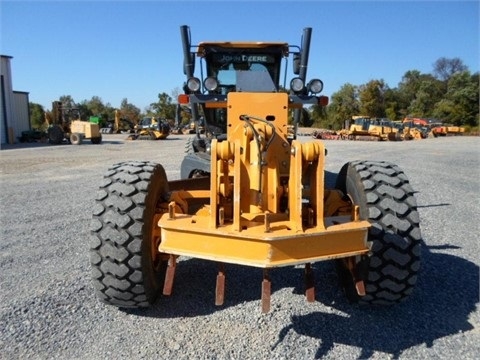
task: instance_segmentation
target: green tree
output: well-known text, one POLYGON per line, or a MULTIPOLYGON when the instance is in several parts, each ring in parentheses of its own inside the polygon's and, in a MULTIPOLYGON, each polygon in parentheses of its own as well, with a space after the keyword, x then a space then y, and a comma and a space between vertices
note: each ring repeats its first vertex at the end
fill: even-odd
POLYGON ((421 82, 421 75, 420 71, 416 70, 410 70, 405 73, 400 82, 397 89, 397 93, 398 109, 400 117, 405 117, 410 114, 408 109, 412 101, 414 101, 421 82))
POLYGON ((69 109, 74 108, 77 106, 74 100, 71 95, 62 95, 61 97, 60 95, 58 102, 59 100, 62 104, 64 108, 69 109))
POLYGON ((42 105, 36 103, 32 103, 31 102, 29 103, 30 119, 31 125, 33 129, 43 129, 45 126, 45 111, 42 105))
POLYGON ((417 87, 416 92, 407 109, 408 114, 415 117, 432 117, 434 109, 436 103, 441 100, 443 96, 442 83, 431 75, 425 74, 420 76, 420 80, 417 87))
POLYGON ((370 80, 367 84, 360 86, 359 91, 360 109, 360 113, 364 115, 377 118, 381 118, 385 117, 385 92, 387 88, 383 80, 370 80))
POLYGON ((125 118, 135 123, 137 125, 140 119, 140 114, 141 112, 139 108, 134 105, 129 103, 127 98, 124 98, 121 103, 120 109, 120 116, 121 118, 125 118))
POLYGON ((416 70, 411 70, 406 72, 398 86, 397 91, 396 98, 398 106, 398 113, 399 117, 413 116, 418 117, 431 117, 436 103, 442 99, 445 89, 441 81, 430 74, 423 74, 416 70))
POLYGON ((98 116, 100 119, 100 126, 103 127, 108 120, 113 120, 115 116, 115 109, 108 103, 104 104, 101 98, 97 96, 93 96, 89 101, 85 100, 81 102, 78 106, 83 117, 86 121, 91 116, 98 116))
POLYGON ((395 120, 403 118, 401 112, 399 94, 398 90, 396 89, 387 88, 384 93, 385 109, 385 114, 387 118, 391 120, 395 120))
POLYGON ((91 114, 92 115, 96 116, 100 116, 105 113, 106 109, 106 107, 103 102, 101 98, 97 96, 93 96, 86 104, 88 109, 91 114))
POLYGON ((360 104, 358 98, 358 88, 350 83, 347 83, 342 86, 340 90, 332 95, 331 100, 331 104, 327 107, 327 112, 330 124, 332 124, 333 128, 338 129, 344 127, 344 121, 351 118, 353 116, 359 114, 360 108, 360 104))
POLYGON ((333 121, 330 121, 328 114, 327 107, 322 106, 318 105, 314 105, 309 108, 308 111, 310 115, 310 118, 313 124, 312 126, 323 128, 333 128, 334 126, 333 121))
POLYGON ((459 125, 478 126, 479 112, 479 83, 480 77, 478 72, 472 75, 468 71, 458 72, 452 75, 448 81, 447 85, 448 89, 443 99, 436 103, 434 111, 434 115, 448 123, 459 125))
POLYGON ((159 118, 168 119, 175 119, 176 105, 172 102, 172 97, 167 94, 163 92, 158 94, 158 101, 154 103, 151 103, 148 112, 154 116, 159 118))
POLYGON ((76 109, 77 108, 81 119, 83 120, 87 120, 92 114, 88 107, 87 101, 85 100, 76 105, 76 109))

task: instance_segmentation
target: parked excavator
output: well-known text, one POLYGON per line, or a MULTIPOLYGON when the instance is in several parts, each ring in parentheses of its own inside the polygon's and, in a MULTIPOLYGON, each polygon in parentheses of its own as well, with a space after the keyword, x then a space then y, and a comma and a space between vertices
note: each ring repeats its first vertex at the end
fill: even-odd
MULTIPOLYGON (((315 280, 313 263, 328 260, 336 262, 341 283, 349 300, 369 304, 395 304, 407 298, 414 289, 420 264, 421 235, 414 191, 404 172, 394 163, 361 159, 347 162, 340 170, 334 187, 327 187, 325 179, 326 148, 322 140, 298 140, 296 131, 302 107, 311 105, 326 106, 328 98, 320 94, 324 85, 320 79, 307 79, 307 71, 312 29, 304 28, 300 47, 281 42, 208 41, 192 47, 190 29, 186 24, 180 28, 184 55, 183 66, 186 79, 183 94, 179 95, 179 103, 189 104, 195 122, 202 116, 205 121, 205 133, 196 135, 191 149, 181 164, 181 180, 168 180, 163 165, 149 161, 126 161, 111 166, 105 174, 96 197, 91 228, 92 235, 90 255, 95 293, 102 302, 123 308, 149 307, 160 295, 173 296, 176 268, 180 266, 200 266, 201 262, 178 261, 180 256, 218 263, 214 295, 215 305, 222 306, 229 295, 226 286, 229 264, 259 268, 262 279, 259 289, 262 313, 270 310, 272 290, 271 274, 278 267, 304 268, 306 300, 315 301, 315 280), (289 109, 295 110, 294 134, 289 136, 289 109), (289 85, 283 82, 282 69, 294 72, 289 85), (195 75, 195 65, 200 66, 201 78, 195 75)), ((175 286, 189 286, 177 282, 175 286)))

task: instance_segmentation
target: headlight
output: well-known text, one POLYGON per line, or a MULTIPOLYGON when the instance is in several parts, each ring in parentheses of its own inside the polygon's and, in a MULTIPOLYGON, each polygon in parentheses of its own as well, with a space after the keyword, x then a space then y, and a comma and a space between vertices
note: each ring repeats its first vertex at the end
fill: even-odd
POLYGON ((311 93, 315 94, 320 93, 323 89, 323 83, 321 80, 317 79, 313 79, 309 82, 308 87, 308 89, 311 93))
POLYGON ((189 91, 194 92, 198 92, 200 89, 200 81, 198 78, 192 77, 187 80, 187 87, 189 91))
POLYGON ((214 77, 207 77, 204 81, 204 87, 209 91, 215 91, 218 87, 219 84, 218 83, 217 79, 214 77))
POLYGON ((304 88, 304 83, 302 79, 298 77, 297 78, 293 78, 290 83, 290 87, 292 91, 296 92, 294 93, 302 92, 304 88))

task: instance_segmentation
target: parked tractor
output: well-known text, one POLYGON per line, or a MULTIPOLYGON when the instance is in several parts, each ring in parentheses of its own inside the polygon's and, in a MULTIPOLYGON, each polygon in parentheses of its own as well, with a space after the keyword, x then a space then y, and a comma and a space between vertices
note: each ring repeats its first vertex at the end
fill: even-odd
POLYGON ((47 136, 50 143, 56 145, 60 144, 65 141, 74 145, 78 145, 82 144, 84 139, 90 139, 93 144, 100 144, 102 141, 102 136, 100 132, 100 128, 97 120, 93 121, 85 121, 81 120, 80 113, 77 108, 68 108, 63 105, 61 101, 54 101, 52 104, 52 118, 45 117, 48 125, 47 132, 47 136))
POLYGON ((406 299, 414 289, 420 264, 421 236, 414 192, 405 174, 397 165, 384 161, 357 160, 348 162, 340 169, 335 187, 327 188, 325 178, 326 148, 321 140, 301 141, 289 134, 289 110, 295 111, 295 130, 303 106, 325 106, 329 99, 320 95, 323 85, 320 79, 306 79, 312 29, 305 27, 300 47, 278 42, 202 42, 192 47, 189 26, 181 26, 186 81, 179 102, 190 106, 194 122, 204 117, 205 132, 196 136, 181 166, 181 180, 168 180, 163 165, 149 161, 127 161, 110 166, 101 183, 93 213, 90 257, 96 295, 104 303, 120 307, 147 307, 154 303, 161 292, 165 297, 173 294, 176 266, 189 266, 189 262, 178 261, 179 257, 191 257, 218 263, 214 300, 219 307, 229 295, 226 289, 227 263, 262 269, 263 280, 259 286, 262 312, 269 312, 272 286, 270 274, 278 267, 304 267, 306 300, 315 301, 315 281, 312 263, 329 260, 336 262, 341 283, 349 300, 369 304, 394 304, 406 299), (284 62, 290 58, 294 75, 289 85, 283 84, 281 70, 289 71, 284 62), (202 77, 195 76, 195 66, 198 62, 202 77))

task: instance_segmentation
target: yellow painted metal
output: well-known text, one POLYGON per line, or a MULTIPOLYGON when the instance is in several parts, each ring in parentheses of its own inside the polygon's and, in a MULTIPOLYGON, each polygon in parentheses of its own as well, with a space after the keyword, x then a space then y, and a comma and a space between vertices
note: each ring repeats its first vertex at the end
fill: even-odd
POLYGON ((75 120, 71 122, 70 128, 71 133, 79 133, 84 134, 85 139, 86 138, 98 137, 100 136, 99 125, 97 124, 79 120, 75 120))
POLYGON ((161 252, 223 262, 267 268, 293 265, 364 254, 368 252, 365 242, 369 223, 365 221, 351 222, 349 217, 337 217, 328 219, 328 226, 320 232, 318 228, 307 229, 301 234, 295 233, 290 227, 291 223, 287 221, 271 223, 270 232, 266 232, 263 222, 252 222, 242 221, 243 226, 241 232, 236 231, 231 225, 210 229, 205 217, 185 215, 177 215, 175 220, 168 220, 166 216, 162 217, 159 223, 162 238, 159 248, 161 252))
POLYGON ((366 243, 369 222, 358 220, 358 208, 343 199, 343 195, 336 190, 324 190, 325 150, 322 142, 316 141, 304 143, 288 140, 288 95, 284 93, 252 93, 232 92, 227 95, 227 140, 220 142, 214 139, 211 143, 210 189, 200 188, 189 190, 187 181, 181 187, 178 183, 170 194, 169 205, 160 205, 175 213, 162 216, 158 222, 161 232, 159 252, 267 268, 313 262, 328 259, 360 255, 369 252, 366 243), (202 198, 204 207, 192 212, 189 201, 202 198))
POLYGON ((240 185, 240 211, 248 213, 262 213, 266 211, 277 213, 279 209, 278 197, 283 192, 282 181, 287 181, 289 173, 290 146, 287 138, 288 116, 288 95, 284 93, 246 93, 234 92, 228 94, 228 102, 227 115, 228 119, 227 138, 233 142, 237 141, 240 147, 240 156, 235 158, 234 164, 229 164, 230 168, 239 167, 234 171, 238 172, 243 180, 240 185), (249 120, 241 120, 245 115, 249 120), (268 119, 262 121, 257 119, 268 119))
POLYGON ((227 107, 227 103, 222 101, 220 102, 209 102, 205 104, 205 107, 208 108, 225 108, 227 107))

